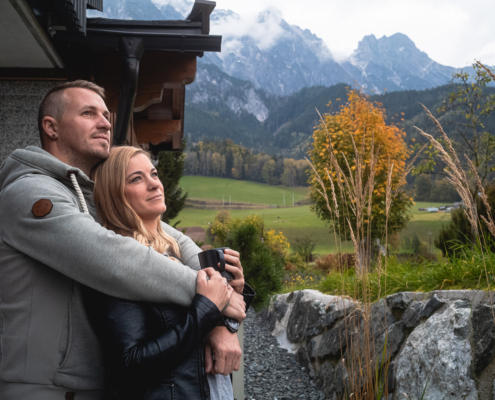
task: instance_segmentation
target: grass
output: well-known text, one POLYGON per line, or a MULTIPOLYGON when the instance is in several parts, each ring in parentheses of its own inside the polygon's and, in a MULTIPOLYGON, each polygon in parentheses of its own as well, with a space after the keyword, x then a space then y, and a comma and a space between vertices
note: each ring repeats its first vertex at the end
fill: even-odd
POLYGON ((443 224, 447 224, 451 220, 451 215, 448 213, 430 213, 423 211, 418 211, 418 208, 437 207, 444 205, 444 203, 418 202, 410 209, 410 214, 412 218, 405 230, 401 231, 401 238, 411 238, 416 234, 422 241, 429 241, 428 231, 432 231, 432 239, 437 235, 443 224))
POLYGON ((283 186, 272 186, 265 184, 255 182, 230 179, 198 176, 184 176, 180 182, 180 186, 189 193, 190 199, 207 199, 224 200, 228 205, 229 197, 232 202, 252 203, 284 206, 284 193, 285 195, 285 205, 292 205, 292 193, 294 193, 294 201, 296 202, 308 196, 309 190, 307 187, 297 187, 291 188, 283 186))
MULTIPOLYGON (((316 239, 318 243, 315 252, 320 254, 329 253, 334 249, 334 240, 324 222, 318 219, 308 206, 290 208, 272 208, 260 210, 231 210, 231 217, 236 218, 243 218, 256 213, 264 217, 265 225, 265 229, 269 229, 273 228, 278 231, 282 231, 289 241, 293 242, 296 237, 301 237, 307 234, 316 239)), ((213 222, 219 210, 205 210, 188 207, 183 209, 179 215, 172 223, 180 220, 180 226, 200 226, 207 229, 209 223, 213 222)), ((349 247, 350 252, 352 247, 349 247)))
POLYGON ((326 293, 335 294, 345 294, 361 299, 360 295, 363 291, 360 286, 364 280, 368 286, 369 301, 375 301, 390 294, 407 291, 422 292, 429 292, 435 290, 452 290, 456 289, 489 290, 495 285, 495 253, 483 252, 478 248, 474 250, 470 246, 461 247, 459 253, 448 261, 440 261, 418 263, 410 262, 399 262, 393 256, 389 258, 388 268, 379 275, 377 271, 368 273, 363 277, 357 278, 353 268, 343 273, 330 273, 320 284, 318 288, 326 293), (385 278, 387 290, 385 294, 385 278))
MULTIPOLYGON (((307 196, 309 189, 304 187, 288 188, 281 186, 271 186, 260 183, 220 178, 190 176, 186 176, 181 179, 181 186, 188 191, 190 197, 197 199, 212 199, 221 200, 226 188, 231 190, 232 201, 250 202, 260 204, 282 204, 284 191, 286 194, 286 202, 290 197, 293 189, 296 201, 307 196)), ((231 216, 235 218, 242 218, 255 213, 264 216, 266 229, 273 228, 284 233, 291 244, 298 237, 309 235, 319 243, 315 249, 315 254, 328 254, 336 251, 334 235, 330 233, 328 227, 310 210, 310 206, 301 206, 286 208, 271 208, 260 210, 231 210, 231 216)), ((420 212, 417 208, 440 206, 444 203, 432 203, 418 202, 410 209, 412 219, 405 230, 401 232, 401 240, 410 239, 417 235, 420 240, 429 243, 428 231, 432 231, 432 244, 434 238, 438 233, 443 223, 447 223, 450 219, 450 213, 434 213, 420 212)), ((207 229, 208 223, 213 221, 219 210, 204 210, 186 207, 172 223, 181 220, 180 226, 200 226, 207 229)), ((342 252, 353 252, 352 242, 344 242, 341 247, 342 252)), ((228 201, 228 193, 225 197, 228 201)))

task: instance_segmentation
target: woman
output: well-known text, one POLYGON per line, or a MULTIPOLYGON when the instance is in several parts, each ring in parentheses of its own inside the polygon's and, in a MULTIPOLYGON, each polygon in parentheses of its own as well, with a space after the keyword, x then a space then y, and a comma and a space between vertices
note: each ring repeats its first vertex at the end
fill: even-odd
MULTIPOLYGON (((206 376, 204 369, 205 346, 207 334, 224 320, 221 311, 227 306, 233 290, 219 273, 209 268, 198 272, 197 294, 189 308, 177 306, 128 301, 107 296, 95 291, 87 290, 86 303, 90 317, 102 344, 108 375, 109 398, 122 400, 210 399, 233 399, 232 387, 228 376, 206 376)), ((152 249, 180 263, 180 249, 176 241, 163 230, 160 221, 161 214, 166 210, 162 185, 148 155, 141 149, 130 147, 119 147, 111 150, 109 159, 97 168, 94 178, 95 182, 94 197, 102 225, 119 234, 132 237, 152 249)))

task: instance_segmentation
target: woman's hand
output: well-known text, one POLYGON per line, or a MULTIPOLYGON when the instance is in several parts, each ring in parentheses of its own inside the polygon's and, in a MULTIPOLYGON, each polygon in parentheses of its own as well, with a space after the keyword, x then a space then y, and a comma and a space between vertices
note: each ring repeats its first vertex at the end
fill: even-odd
POLYGON ((228 282, 233 287, 236 292, 241 293, 243 292, 244 286, 245 281, 244 280, 243 269, 240 261, 239 254, 237 251, 230 249, 225 249, 224 254, 225 262, 226 260, 225 270, 233 274, 235 279, 228 282))
POLYGON ((220 311, 223 311, 228 305, 234 289, 228 284, 225 278, 221 277, 220 273, 215 271, 213 268, 207 268, 199 271, 198 272, 196 288, 196 292, 206 297, 216 305, 220 311), (206 279, 208 275, 209 280, 206 279))

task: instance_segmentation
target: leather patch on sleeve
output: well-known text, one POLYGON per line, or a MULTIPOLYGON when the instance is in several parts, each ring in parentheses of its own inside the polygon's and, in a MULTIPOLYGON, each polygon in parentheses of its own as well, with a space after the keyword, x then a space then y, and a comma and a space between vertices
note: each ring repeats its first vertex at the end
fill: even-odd
POLYGON ((51 201, 48 199, 41 199, 34 203, 32 210, 32 213, 37 217, 43 217, 50 213, 52 209, 53 205, 51 201))

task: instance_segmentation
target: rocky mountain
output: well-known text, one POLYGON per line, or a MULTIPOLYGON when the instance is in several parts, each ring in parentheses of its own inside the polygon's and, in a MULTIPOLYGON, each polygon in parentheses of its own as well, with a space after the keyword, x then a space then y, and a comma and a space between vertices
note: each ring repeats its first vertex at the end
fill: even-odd
POLYGON ((349 59, 343 62, 342 66, 359 84, 367 89, 380 93, 385 89, 389 91, 404 90, 420 90, 442 85, 448 83, 456 69, 452 67, 444 66, 430 59, 426 53, 419 50, 411 39, 403 34, 397 33, 389 37, 385 36, 379 39, 372 35, 365 36, 349 59))
POLYGON ((198 65, 196 80, 186 91, 186 102, 192 104, 206 111, 218 111, 226 107, 236 114, 243 112, 251 114, 260 122, 266 120, 269 114, 269 108, 274 100, 274 96, 268 94, 264 91, 256 88, 252 82, 245 80, 241 80, 228 75, 218 67, 212 64, 205 64, 199 60, 198 65))
MULTIPOLYGON (((373 35, 366 36, 359 42, 358 47, 347 60, 337 62, 324 42, 310 31, 287 23, 276 9, 268 9, 252 17, 242 17, 230 10, 215 10, 211 17, 211 33, 223 35, 222 53, 207 53, 198 61, 197 80, 186 89, 185 135, 193 142, 205 139, 231 139, 253 149, 287 153, 301 157, 305 155, 307 143, 318 118, 315 107, 323 113, 333 111, 326 107, 330 100, 335 107, 346 95, 346 87, 357 82, 367 93, 387 95, 376 99, 386 104, 387 110, 395 110, 390 117, 398 112, 398 104, 402 104, 401 112, 417 105, 414 115, 407 117, 404 126, 411 137, 416 133, 407 122, 422 115, 417 101, 432 105, 433 110, 449 89, 441 86, 449 82, 455 68, 441 65, 417 48, 411 39, 400 33, 387 37, 377 38, 373 35), (415 91, 429 89, 424 92, 415 91)), ((104 0, 104 12, 88 12, 89 17, 154 20, 165 19, 184 19, 192 8, 193 0, 104 0)))
POLYGON ((326 44, 319 38, 308 30, 304 30, 285 21, 277 10, 267 9, 259 14, 255 20, 244 21, 239 15, 230 11, 219 10, 214 12, 212 16, 212 32, 217 32, 223 36, 222 50, 220 54, 205 54, 205 61, 214 64, 230 75, 237 78, 250 81, 257 87, 277 95, 287 95, 306 87, 318 85, 329 86, 341 82, 352 83, 353 79, 333 58, 326 44))
MULTIPOLYGON (((438 64, 417 48, 406 35, 398 33, 388 37, 377 38, 373 35, 365 36, 353 54, 346 60, 337 63, 327 45, 322 40, 307 29, 302 29, 285 21, 277 9, 266 9, 254 17, 242 17, 231 10, 214 10, 211 19, 211 33, 223 35, 222 53, 206 53, 201 62, 212 64, 231 77, 251 82, 255 88, 277 96, 286 96, 306 87, 319 86, 329 86, 341 83, 361 85, 365 91, 379 93, 387 91, 425 89, 445 84, 449 81, 455 68, 438 64)), ((104 0, 104 13, 89 11, 87 16, 126 19, 184 19, 193 6, 193 0, 104 0)), ((251 107, 257 110, 254 116, 264 118, 259 112, 259 103, 251 107)), ((230 104, 235 103, 230 96, 230 104)), ((198 70, 199 80, 202 71, 198 70)))

